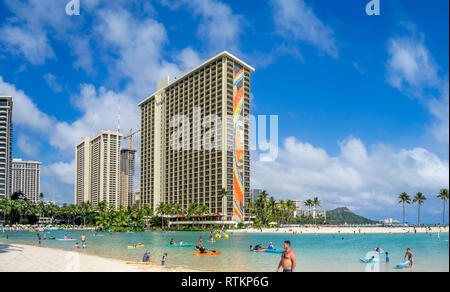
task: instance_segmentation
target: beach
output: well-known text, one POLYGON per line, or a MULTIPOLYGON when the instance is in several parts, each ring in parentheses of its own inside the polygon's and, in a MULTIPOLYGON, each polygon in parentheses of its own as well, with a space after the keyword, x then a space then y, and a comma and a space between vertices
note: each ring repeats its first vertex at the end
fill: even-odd
POLYGON ((277 233, 284 234, 288 233, 301 234, 398 234, 415 233, 449 233, 449 227, 429 227, 431 228, 419 227, 416 228, 412 227, 344 227, 334 226, 330 227, 326 226, 310 226, 308 227, 295 227, 273 228, 263 228, 261 229, 257 228, 239 229, 231 230, 228 232, 237 233, 277 233))
POLYGON ((166 268, 157 264, 148 266, 136 265, 128 265, 123 261, 86 254, 82 252, 73 251, 73 252, 50 248, 40 247, 18 244, 8 244, 0 243, 0 272, 181 272, 194 271, 179 267, 166 268))

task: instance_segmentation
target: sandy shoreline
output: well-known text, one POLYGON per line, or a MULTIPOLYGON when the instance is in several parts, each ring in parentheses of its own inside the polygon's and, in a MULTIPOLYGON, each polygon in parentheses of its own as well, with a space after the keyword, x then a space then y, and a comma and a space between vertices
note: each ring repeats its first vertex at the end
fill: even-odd
POLYGON ((135 265, 128 265, 123 261, 77 252, 66 251, 57 249, 18 244, 14 244, 0 243, 0 272, 194 272, 196 271, 180 267, 171 267, 167 268, 157 264, 149 266, 135 265))
MULTIPOLYGON (((318 227, 297 227, 277 228, 268 228, 258 229, 254 228, 248 229, 231 230, 228 232, 237 233, 279 233, 284 234, 288 233, 301 234, 399 234, 414 233, 414 227, 332 227, 320 226, 318 227)), ((422 227, 416 229, 416 233, 449 233, 449 227, 433 227, 430 229, 422 227)))

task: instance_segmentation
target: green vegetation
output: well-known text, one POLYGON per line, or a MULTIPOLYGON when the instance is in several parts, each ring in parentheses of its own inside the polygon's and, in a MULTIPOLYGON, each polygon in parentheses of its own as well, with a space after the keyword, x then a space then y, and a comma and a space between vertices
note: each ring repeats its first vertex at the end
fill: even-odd
MULTIPOLYGON (((22 194, 17 193, 10 199, 4 199, 0 200, 0 214, 6 223, 11 224, 29 224, 33 225, 38 224, 40 217, 45 217, 53 219, 59 224, 74 225, 95 226, 105 230, 109 229, 118 231, 125 230, 141 230, 148 226, 159 227, 163 228, 167 225, 169 216, 183 215, 187 220, 194 220, 197 218, 203 218, 210 219, 209 207, 193 203, 185 210, 182 209, 180 204, 171 204, 161 203, 154 213, 148 204, 141 207, 134 205, 124 209, 123 205, 116 208, 113 206, 109 206, 103 201, 94 207, 88 203, 83 203, 79 205, 69 205, 57 206, 51 203, 46 204, 42 202, 35 204, 28 201, 22 194)), ((188 230, 196 230, 201 229, 198 227, 193 227, 188 230)))
POLYGON ((329 211, 327 211, 327 223, 333 225, 340 225, 345 224, 345 223, 350 225, 361 224, 372 224, 377 223, 377 222, 358 215, 352 212, 346 207, 342 207, 329 211))
POLYGON ((415 196, 413 200, 413 203, 418 203, 418 225, 420 225, 420 212, 421 204, 422 206, 427 199, 421 192, 418 192, 415 196))
POLYGON ((445 211, 446 203, 449 199, 449 190, 444 188, 443 189, 442 188, 437 196, 437 197, 443 201, 443 226, 445 226, 445 211))
POLYGON ((258 197, 256 201, 250 203, 247 209, 250 213, 255 219, 254 223, 257 227, 261 226, 265 226, 270 227, 269 222, 275 222, 279 225, 285 223, 292 223, 292 221, 295 209, 295 204, 291 200, 285 201, 282 200, 278 202, 275 201, 274 197, 269 198, 267 193, 264 189, 258 197))
POLYGON ((402 204, 403 212, 403 226, 405 223, 405 215, 406 217, 405 204, 411 205, 411 200, 409 196, 406 192, 404 192, 400 194, 398 198, 399 198, 399 205, 400 203, 402 204))

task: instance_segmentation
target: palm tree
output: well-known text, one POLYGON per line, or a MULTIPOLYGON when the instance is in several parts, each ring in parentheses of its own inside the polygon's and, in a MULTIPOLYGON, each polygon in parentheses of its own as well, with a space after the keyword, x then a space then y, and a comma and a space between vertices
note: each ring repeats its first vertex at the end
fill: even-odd
MULTIPOLYGON (((312 201, 312 204, 314 208, 314 210, 317 208, 321 208, 321 202, 318 197, 314 197, 312 201)), ((317 226, 317 213, 315 210, 314 215, 314 221, 317 226)))
POLYGON ((3 212, 4 217, 4 221, 6 222, 6 218, 7 214, 10 214, 12 210, 12 201, 11 201, 7 199, 4 199, 0 200, 0 211, 3 212))
POLYGON ((293 201, 289 200, 288 199, 286 203, 287 211, 287 223, 290 224, 290 220, 291 220, 296 209, 295 203, 293 201))
POLYGON ((86 218, 92 211, 92 207, 90 203, 88 202, 82 202, 79 207, 80 214, 83 220, 83 225, 86 225, 86 218))
POLYGON ((225 188, 222 188, 219 194, 219 195, 222 200, 222 215, 224 215, 228 212, 226 212, 227 206, 227 199, 230 195, 225 188))
POLYGON ((201 217, 209 216, 210 214, 210 210, 208 206, 204 205, 203 205, 199 207, 198 211, 198 215, 201 217))
POLYGON ((427 199, 421 192, 419 192, 414 196, 413 203, 418 203, 418 226, 420 226, 420 212, 421 204, 422 206, 427 199))
POLYGON ((411 200, 409 196, 406 192, 404 192, 400 194, 398 198, 399 198, 399 203, 402 203, 403 209, 403 225, 405 225, 405 204, 411 205, 411 200))
POLYGON ((195 202, 190 204, 186 212, 186 219, 188 220, 194 215, 198 215, 200 207, 198 203, 195 202))
POLYGON ((157 206, 156 213, 160 216, 161 216, 162 227, 164 230, 164 217, 170 213, 170 206, 167 204, 163 202, 161 202, 158 207, 157 206))
POLYGON ((442 188, 437 196, 437 197, 443 201, 443 226, 445 226, 445 209, 446 203, 449 198, 449 193, 448 189, 442 188))
POLYGON ((304 204, 307 208, 308 206, 309 212, 308 211, 309 216, 311 216, 312 218, 311 212, 311 208, 313 205, 313 200, 309 199, 307 199, 304 204))
POLYGON ((262 224, 265 225, 267 222, 267 206, 268 202, 267 200, 268 196, 267 191, 263 190, 258 197, 255 203, 255 211, 257 218, 259 218, 262 224))

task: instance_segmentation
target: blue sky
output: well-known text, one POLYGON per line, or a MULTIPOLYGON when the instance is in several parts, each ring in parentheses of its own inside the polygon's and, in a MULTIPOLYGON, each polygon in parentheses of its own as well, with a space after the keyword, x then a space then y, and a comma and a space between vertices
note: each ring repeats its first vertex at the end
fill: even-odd
MULTIPOLYGON (((223 50, 229 51, 256 68, 252 81, 252 114, 279 115, 279 157, 273 162, 259 162, 257 153, 253 154, 252 186, 265 188, 276 197, 286 199, 305 199, 315 195, 321 198, 326 208, 345 206, 372 218, 401 217, 401 210, 396 198, 399 192, 423 192, 430 198, 423 208, 424 220, 435 223, 441 219, 441 203, 434 197, 441 187, 448 187, 449 175, 448 89, 449 39, 449 1, 381 1, 381 16, 368 16, 365 12, 366 0, 328 1, 297 0, 245 1, 192 0, 127 1, 80 0, 80 16, 66 16, 65 7, 69 0, 1 0, 0 8, 0 94, 14 96, 14 157, 43 161, 42 189, 48 200, 73 203, 74 144, 84 136, 92 135, 100 130, 117 128, 117 105, 120 97, 122 131, 139 127, 137 103, 154 91, 156 82, 166 75, 178 76, 223 50)), ((408 221, 415 222, 416 207, 409 207, 408 221)))

